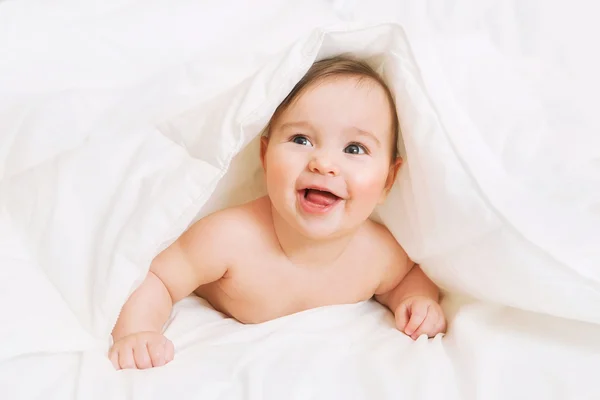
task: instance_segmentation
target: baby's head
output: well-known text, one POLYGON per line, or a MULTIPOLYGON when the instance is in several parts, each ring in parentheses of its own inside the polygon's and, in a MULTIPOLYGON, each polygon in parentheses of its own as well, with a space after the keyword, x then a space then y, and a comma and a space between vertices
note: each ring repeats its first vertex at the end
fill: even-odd
POLYGON ((268 194, 275 210, 289 225, 309 237, 324 238, 340 235, 355 229, 369 217, 376 206, 384 201, 393 183, 401 161, 397 153, 398 119, 392 95, 385 83, 373 69, 364 62, 340 57, 316 62, 278 107, 267 127, 261 141, 261 154, 268 194))

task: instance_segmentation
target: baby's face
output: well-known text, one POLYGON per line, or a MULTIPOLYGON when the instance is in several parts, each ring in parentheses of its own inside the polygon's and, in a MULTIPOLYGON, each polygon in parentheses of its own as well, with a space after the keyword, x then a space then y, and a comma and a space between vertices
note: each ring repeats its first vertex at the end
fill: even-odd
POLYGON ((382 202, 393 181, 399 163, 392 163, 390 151, 395 147, 391 126, 392 113, 384 90, 374 81, 367 79, 360 80, 352 77, 336 77, 321 81, 308 87, 274 122, 268 139, 264 138, 261 149, 267 188, 273 206, 285 221, 306 236, 313 238, 325 238, 339 235, 356 228, 368 218, 378 203, 382 202))

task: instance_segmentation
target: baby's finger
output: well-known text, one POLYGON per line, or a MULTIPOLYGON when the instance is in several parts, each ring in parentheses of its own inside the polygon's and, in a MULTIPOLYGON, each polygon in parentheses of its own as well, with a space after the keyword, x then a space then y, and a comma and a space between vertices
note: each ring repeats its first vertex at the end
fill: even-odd
POLYGON ((169 340, 167 338, 165 346, 165 362, 167 363, 173 360, 174 358, 174 347, 173 343, 169 340))
POLYGON ((128 346, 121 346, 118 351, 118 355, 119 363, 121 369, 135 369, 136 365, 134 360, 133 349, 128 346))
POLYGON ((410 315, 406 306, 407 305, 400 305, 402 306, 398 307, 395 313, 395 320, 397 329, 403 332, 410 318, 410 315))
POLYGON ((414 304, 410 311, 410 319, 408 323, 405 328, 405 333, 410 336, 414 333, 423 322, 427 316, 429 306, 424 304, 414 304))
POLYGON ((153 367, 157 367, 162 366, 166 363, 165 355, 166 345, 165 343, 157 342, 148 343, 148 349, 151 361, 153 367))
POLYGON ((429 337, 432 336, 432 335, 435 330, 436 321, 434 319, 430 318, 426 318, 419 327, 415 330, 411 336, 412 340, 417 340, 421 335, 425 334, 429 337))
POLYGON ((120 369, 119 362, 119 353, 117 349, 113 347, 110 351, 109 354, 109 359, 116 370, 118 370, 120 369))
POLYGON ((431 319, 432 323, 431 329, 427 332, 429 337, 433 337, 440 333, 444 333, 446 329, 446 321, 442 310, 438 307, 431 307, 428 313, 428 319, 431 319))
POLYGON ((439 333, 445 333, 447 328, 447 326, 445 318, 441 317, 442 318, 439 318, 437 323, 436 324, 435 328, 436 334, 439 333))
POLYGON ((152 364, 147 345, 146 341, 142 340, 138 340, 135 344, 133 351, 134 355, 135 363, 138 369, 142 369, 151 368, 152 364))

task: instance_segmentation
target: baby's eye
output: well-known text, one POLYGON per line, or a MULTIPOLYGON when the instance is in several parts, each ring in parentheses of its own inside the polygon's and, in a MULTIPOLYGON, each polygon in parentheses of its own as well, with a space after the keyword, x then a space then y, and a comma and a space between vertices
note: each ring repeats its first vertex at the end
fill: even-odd
POLYGON ((365 147, 359 144, 349 144, 344 150, 345 153, 354 154, 358 154, 358 155, 367 153, 367 151, 365 147))
POLYGON ((292 138, 292 140, 293 142, 300 145, 307 146, 312 146, 312 144, 305 136, 299 135, 297 135, 292 138))

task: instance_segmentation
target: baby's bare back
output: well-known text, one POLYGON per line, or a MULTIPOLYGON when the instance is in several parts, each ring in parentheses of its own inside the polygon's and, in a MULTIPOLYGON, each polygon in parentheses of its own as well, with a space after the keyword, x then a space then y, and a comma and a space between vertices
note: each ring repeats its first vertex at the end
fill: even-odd
POLYGON ((330 305, 355 303, 372 297, 382 282, 391 251, 385 251, 386 245, 390 246, 390 240, 377 236, 390 235, 379 225, 368 220, 337 260, 326 265, 310 266, 297 266, 288 259, 279 245, 273 227, 268 200, 260 199, 237 209, 238 227, 243 236, 232 249, 230 244, 224 243, 221 251, 235 252, 224 276, 215 282, 200 287, 194 292, 207 300, 215 309, 244 323, 258 323, 313 308, 330 305))

